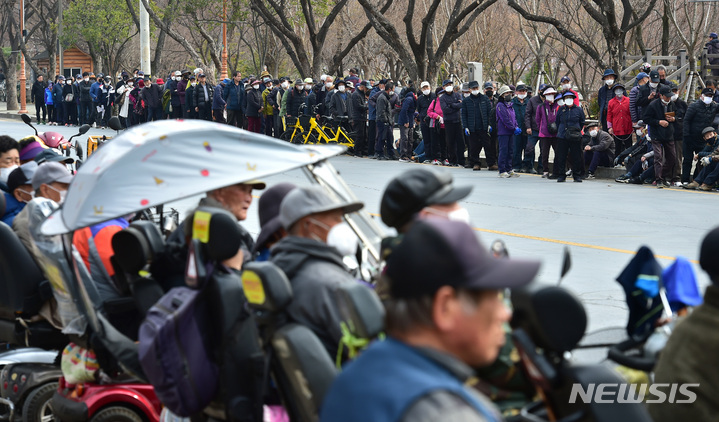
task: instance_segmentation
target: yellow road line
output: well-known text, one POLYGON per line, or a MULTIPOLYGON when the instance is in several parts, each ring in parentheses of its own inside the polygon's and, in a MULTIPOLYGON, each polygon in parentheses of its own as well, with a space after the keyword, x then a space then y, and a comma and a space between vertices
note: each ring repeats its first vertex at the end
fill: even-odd
MULTIPOLYGON (((473 227, 472 229, 476 231, 525 239, 538 241, 565 245, 591 249, 612 252, 635 255, 636 251, 627 250, 602 246, 575 242, 567 241, 556 239, 514 233, 496 230, 473 227)), ((675 257, 660 255, 655 255, 655 258, 667 260, 676 260, 675 257)), ((698 261, 694 260, 688 260, 693 263, 698 264, 698 261)), ((372 213, 371 215, 378 217, 381 215, 372 213)))

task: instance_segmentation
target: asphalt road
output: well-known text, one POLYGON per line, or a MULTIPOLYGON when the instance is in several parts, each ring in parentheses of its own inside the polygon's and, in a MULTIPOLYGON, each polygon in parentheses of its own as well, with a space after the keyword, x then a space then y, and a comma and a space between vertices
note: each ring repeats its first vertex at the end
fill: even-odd
MULTIPOLYGON (((580 184, 570 182, 562 184, 529 175, 511 179, 499 179, 496 172, 455 169, 444 169, 453 175, 456 184, 471 185, 475 188, 463 204, 469 211, 473 227, 486 246, 498 238, 505 242, 512 257, 537 259, 543 262, 539 277, 543 282, 557 283, 561 265, 563 248, 570 247, 573 267, 561 284, 579 296, 587 309, 590 332, 611 327, 624 327, 627 317, 624 294, 615 279, 640 246, 647 245, 660 257, 659 261, 666 268, 677 255, 694 261, 698 279, 702 290, 710 281, 697 265, 699 244, 706 232, 719 224, 719 216, 716 212, 719 193, 706 193, 672 188, 660 190, 647 186, 624 185, 605 180, 591 180, 580 184)), ((342 156, 331 161, 370 212, 378 215, 381 195, 388 181, 416 164, 369 160, 342 156)), ((31 130, 21 123, 0 119, 0 133, 19 138, 30 134, 31 130)), ((285 181, 301 184, 309 183, 300 171, 291 171, 267 179, 268 184, 285 181)), ((260 232, 256 211, 252 211, 245 225, 252 234, 260 232)), ((183 213, 192 208, 198 198, 189 198, 171 205, 183 213)), ((72 128, 51 128, 67 137, 76 132, 72 128)), ((113 130, 93 130, 89 134, 114 134, 113 130)), ((611 334, 593 336, 591 340, 600 341, 617 333, 611 334)))

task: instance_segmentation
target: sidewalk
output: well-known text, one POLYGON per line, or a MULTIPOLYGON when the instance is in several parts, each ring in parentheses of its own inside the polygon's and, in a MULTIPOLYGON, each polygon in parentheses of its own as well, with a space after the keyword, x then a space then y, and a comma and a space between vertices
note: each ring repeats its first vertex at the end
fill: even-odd
MULTIPOLYGON (((0 102, 0 119, 11 119, 21 121, 21 116, 18 112, 18 110, 14 110, 10 111, 7 110, 7 102, 0 102)), ((34 108, 34 104, 29 103, 25 105, 28 110, 28 115, 33 116, 30 112, 30 107, 34 108)))

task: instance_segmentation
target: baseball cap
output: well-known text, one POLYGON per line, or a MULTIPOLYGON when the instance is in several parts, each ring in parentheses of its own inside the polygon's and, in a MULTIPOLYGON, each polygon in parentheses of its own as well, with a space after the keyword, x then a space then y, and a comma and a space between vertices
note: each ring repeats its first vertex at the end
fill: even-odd
POLYGON ((421 81, 420 88, 423 88, 424 86, 428 86, 429 88, 430 84, 428 81, 423 81, 422 83, 421 81))
POLYGON ((280 221, 285 229, 289 229, 293 225, 299 220, 309 215, 335 210, 341 210, 344 214, 355 212, 363 208, 364 204, 360 202, 352 202, 346 203, 340 202, 332 198, 319 186, 312 186, 310 187, 301 187, 294 189, 283 198, 280 208, 280 221))
POLYGON ((644 79, 645 78, 650 76, 648 74, 644 72, 639 72, 641 73, 638 73, 635 79, 638 80, 644 79))
POLYGON ((479 87, 479 83, 476 81, 471 81, 468 86, 469 86, 470 89, 474 88, 478 88, 479 87))
POLYGON ((645 121, 644 123, 643 120, 639 120, 638 122, 633 125, 633 128, 638 129, 638 128, 642 128, 646 127, 645 121))
POLYGON ((492 82, 485 82, 483 86, 483 87, 485 90, 491 88, 493 89, 493 85, 492 82))
POLYGON ((308 77, 309 78, 305 78, 304 83, 307 84, 311 84, 313 83, 313 79, 308 77))
POLYGON ((70 157, 59 154, 51 149, 43 149, 40 153, 35 156, 34 160, 37 164, 41 164, 45 162, 59 162, 67 164, 71 164, 74 163, 74 158, 70 157))
MULTIPOLYGON (((714 95, 714 91, 710 88, 704 88, 703 90, 702 88, 701 94, 707 96, 712 96, 714 95)), ((21 158, 22 160, 22 155, 21 158)))
POLYGON ((434 294, 443 286, 473 290, 488 290, 520 287, 529 283, 534 279, 540 267, 541 262, 506 258, 494 258, 478 240, 474 231, 467 223, 436 218, 429 218, 419 221, 410 228, 399 243, 393 250, 387 261, 386 274, 390 280, 390 293, 393 298, 415 298, 434 294), (417 257, 429 257, 429 259, 417 259, 417 257))
POLYGON ((207 76, 203 73, 199 73, 198 78, 205 77, 207 76))
POLYGON ((570 82, 570 78, 567 76, 563 76, 560 81, 560 83, 569 82, 570 82))
POLYGON ((453 85, 453 82, 450 80, 448 79, 443 81, 442 86, 444 87, 448 85, 453 85))
POLYGON ((716 129, 714 127, 710 126, 706 127, 702 130, 702 136, 703 136, 708 133, 715 132, 716 132, 716 129))
POLYGON ((7 184, 10 193, 20 186, 25 185, 29 185, 39 165, 34 161, 30 161, 30 162, 23 164, 11 172, 8 177, 7 184))
POLYGON ((516 91, 527 91, 528 89, 526 85, 524 84, 518 84, 516 87, 516 91))
POLYGON ((467 197, 472 190, 472 186, 453 186, 452 181, 452 175, 448 172, 437 172, 425 169, 412 169, 407 171, 390 181, 381 199, 380 210, 382 221, 389 227, 400 228, 410 221, 414 215, 429 205, 438 204, 450 204, 467 197))
POLYGON ((544 83, 542 84, 540 84, 539 88, 538 86, 538 91, 541 92, 542 92, 546 89, 548 85, 544 83))
POLYGON ((462 84, 461 88, 462 92, 469 92, 470 88, 469 87, 469 83, 466 83, 466 82, 462 84))
POLYGON ((178 70, 179 71, 175 71, 174 74, 176 76, 181 76, 182 74, 182 72, 178 70))
POLYGON ((663 96, 667 96, 668 97, 672 95, 672 90, 668 86, 664 86, 659 90, 659 94, 663 96))
POLYGON ((660 77, 658 71, 654 70, 652 70, 649 74, 649 76, 651 80, 651 82, 658 82, 660 81, 660 77))
POLYGON ((72 180, 72 176, 64 165, 56 162, 48 162, 39 166, 32 178, 32 185, 34 190, 36 190, 43 184, 50 184, 54 182, 65 183, 69 184, 72 180))
POLYGON ((387 85, 388 79, 381 79, 379 82, 379 84, 385 85, 386 83, 387 85))
POLYGON ((253 251, 257 251, 265 245, 271 236, 279 230, 282 226, 280 219, 280 208, 282 200, 297 186, 291 183, 279 183, 265 191, 259 199, 258 210, 261 230, 257 238, 253 251))

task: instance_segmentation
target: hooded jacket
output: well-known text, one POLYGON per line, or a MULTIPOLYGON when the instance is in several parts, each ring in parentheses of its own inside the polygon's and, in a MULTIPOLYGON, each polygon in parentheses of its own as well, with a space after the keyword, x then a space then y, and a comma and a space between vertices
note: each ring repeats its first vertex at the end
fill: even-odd
POLYGON ((414 126, 414 115, 416 108, 416 99, 415 94, 408 91, 402 103, 402 108, 398 120, 398 124, 401 125, 408 123, 410 128, 414 126))
POLYGON ((338 348, 342 335, 340 325, 342 318, 335 295, 336 288, 345 284, 358 282, 348 272, 337 249, 320 241, 294 236, 288 236, 275 245, 271 250, 272 256, 270 260, 284 271, 290 281, 293 291, 293 299, 287 310, 290 319, 312 330, 318 337, 333 359, 337 354, 338 348))
POLYGON ((496 106, 497 128, 497 132, 498 136, 502 136, 513 135, 515 130, 518 126, 512 102, 499 101, 496 106))

